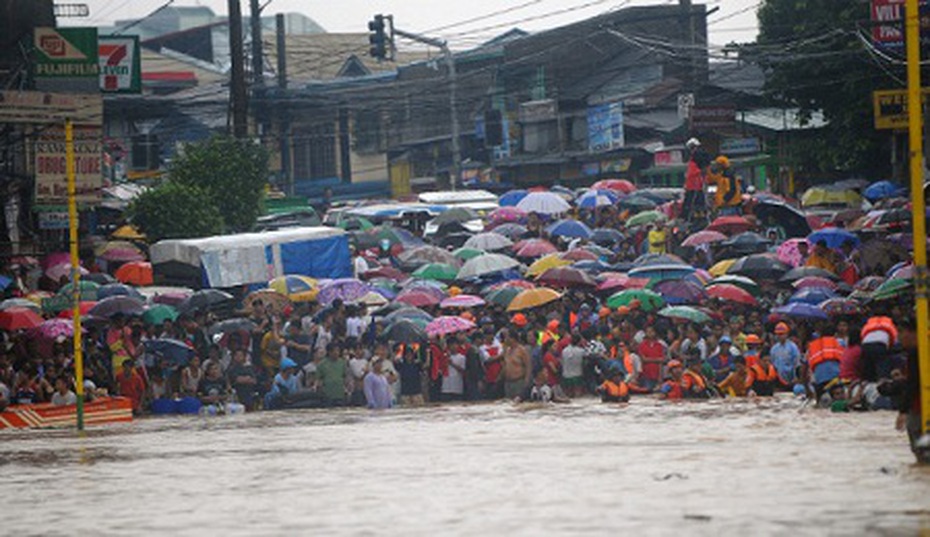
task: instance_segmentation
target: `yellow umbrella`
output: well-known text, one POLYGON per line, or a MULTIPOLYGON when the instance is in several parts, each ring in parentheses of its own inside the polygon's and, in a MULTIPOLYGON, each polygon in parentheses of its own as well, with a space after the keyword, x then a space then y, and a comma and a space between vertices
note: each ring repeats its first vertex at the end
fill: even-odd
POLYGON ((810 206, 825 205, 838 205, 855 206, 861 203, 862 199, 858 193, 852 190, 831 189, 818 187, 813 187, 804 192, 802 199, 802 205, 806 207, 810 206))
POLYGON ((314 301, 318 296, 320 289, 317 281, 312 278, 300 275, 286 275, 274 279, 269 282, 269 288, 280 293, 288 298, 293 302, 307 302, 314 301))
POLYGON ((550 254, 537 260, 528 267, 526 274, 527 277, 532 277, 540 275, 551 268, 555 268, 572 264, 572 261, 560 258, 558 254, 550 254))
POLYGON ((146 235, 142 233, 139 229, 134 226, 126 224, 120 227, 111 234, 111 238, 115 239, 130 240, 137 240, 142 241, 146 240, 146 235))
POLYGON ((284 294, 272 289, 261 289, 248 294, 243 301, 243 305, 246 311, 250 314, 254 309, 254 303, 260 300, 267 310, 277 314, 282 314, 285 309, 291 305, 291 301, 284 294))
POLYGON ((563 295, 552 289, 544 287, 539 288, 529 289, 523 291, 516 295, 509 305, 506 311, 519 311, 534 308, 560 299, 563 295))
POLYGON ((712 266, 708 271, 711 275, 715 277, 719 277, 725 275, 729 269, 738 259, 727 259, 719 262, 712 266))
POLYGON ((128 250, 141 253, 139 247, 132 243, 125 240, 114 240, 98 245, 95 249, 94 254, 99 257, 111 250, 128 250))

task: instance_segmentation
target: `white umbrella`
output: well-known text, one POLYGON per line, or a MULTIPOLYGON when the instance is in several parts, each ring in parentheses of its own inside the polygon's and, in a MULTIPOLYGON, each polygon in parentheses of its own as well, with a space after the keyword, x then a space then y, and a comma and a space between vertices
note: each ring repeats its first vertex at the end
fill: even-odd
POLYGON ((464 243, 463 247, 487 251, 499 250, 510 247, 514 244, 510 239, 500 234, 492 232, 480 233, 471 237, 464 243))
POLYGON ((489 253, 484 255, 476 257, 466 262, 459 271, 457 275, 457 279, 463 280, 505 270, 519 266, 519 262, 516 259, 500 254, 489 253))
POLYGON ((0 302, 0 311, 16 307, 32 309, 34 311, 41 312, 41 307, 35 303, 29 300, 21 298, 11 298, 0 302))
POLYGON ((570 209, 570 204, 557 194, 550 192, 532 192, 525 197, 517 204, 517 208, 529 213, 533 212, 543 214, 560 214, 566 212, 570 209))

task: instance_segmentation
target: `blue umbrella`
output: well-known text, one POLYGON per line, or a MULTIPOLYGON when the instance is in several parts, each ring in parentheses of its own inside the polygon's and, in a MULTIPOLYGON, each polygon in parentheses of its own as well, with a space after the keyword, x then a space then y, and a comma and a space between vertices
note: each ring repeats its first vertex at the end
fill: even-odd
POLYGON ((838 248, 847 241, 852 241, 855 247, 859 246, 861 241, 855 234, 844 229, 838 228, 824 228, 809 235, 807 239, 810 244, 817 244, 820 240, 825 241, 827 247, 832 248, 838 248))
POLYGON ((864 190, 863 195, 870 201, 876 201, 882 199, 903 196, 906 192, 905 188, 890 181, 884 180, 872 184, 864 190))
MULTIPOLYGON (((161 358, 166 359, 176 366, 186 366, 189 362, 191 357, 195 354, 195 350, 191 348, 185 343, 176 339, 165 338, 159 339, 148 340, 143 343, 145 350, 149 353, 161 358)), ((146 364, 150 366, 155 364, 146 364)))
POLYGON ((685 265, 660 264, 633 268, 629 270, 628 275, 635 278, 646 278, 656 280, 667 280, 682 279, 696 271, 695 267, 685 265))
POLYGON ((816 306, 801 302, 794 302, 780 307, 774 308, 772 311, 777 314, 800 319, 823 320, 827 320, 828 316, 825 312, 816 306))
POLYGON ((593 234, 592 230, 585 224, 576 220, 567 219, 556 222, 547 228, 547 232, 553 236, 589 239, 593 234))
POLYGON ((528 195, 528 191, 524 190, 512 190, 503 194, 499 199, 499 205, 503 207, 506 206, 516 206, 522 199, 528 195))
POLYGON ((592 190, 583 194, 576 202, 578 207, 586 209, 594 209, 600 207, 613 205, 617 203, 618 197, 613 191, 605 190, 592 190))
POLYGON ((97 293, 98 300, 102 300, 114 296, 126 296, 142 300, 143 298, 141 294, 133 287, 119 283, 107 284, 98 288, 97 293))
POLYGON ((615 229, 609 228, 595 228, 593 232, 591 239, 595 243, 601 245, 607 245, 616 244, 622 241, 624 237, 622 233, 615 229))
POLYGON ((11 278, 4 276, 0 275, 0 290, 4 290, 11 284, 13 280, 11 278))
POLYGON ((579 261, 572 264, 571 267, 593 274, 599 274, 606 271, 612 270, 612 266, 599 260, 587 260, 583 261, 579 261))
POLYGON ((788 299, 788 303, 804 303, 812 305, 817 305, 829 299, 836 298, 837 296, 835 292, 828 288, 818 287, 809 287, 800 290, 794 294, 788 299))

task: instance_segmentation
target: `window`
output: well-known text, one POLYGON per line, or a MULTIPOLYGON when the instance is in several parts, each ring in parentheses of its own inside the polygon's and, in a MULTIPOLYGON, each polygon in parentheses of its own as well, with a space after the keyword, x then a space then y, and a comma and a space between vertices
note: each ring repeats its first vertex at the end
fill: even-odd
POLYGON ((324 179, 337 177, 335 141, 335 129, 333 123, 322 123, 295 131, 294 144, 294 177, 300 179, 324 179))
POLYGON ((355 115, 353 133, 354 149, 360 153, 375 153, 381 151, 381 129, 380 112, 377 110, 359 110, 355 115))

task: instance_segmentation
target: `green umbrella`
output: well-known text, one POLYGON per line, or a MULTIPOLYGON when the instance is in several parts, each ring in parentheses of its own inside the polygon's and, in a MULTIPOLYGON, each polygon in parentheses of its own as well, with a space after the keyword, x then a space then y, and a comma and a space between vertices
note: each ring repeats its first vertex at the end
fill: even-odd
POLYGON ((679 319, 701 324, 709 322, 712 319, 707 314, 693 307, 687 306, 669 306, 658 311, 658 315, 674 319, 679 319))
POLYGON ((174 321, 178 316, 178 312, 172 307, 168 305, 160 304, 147 309, 142 315, 142 319, 145 324, 154 325, 159 325, 163 323, 167 320, 174 321))
POLYGON ((610 296, 607 300, 606 305, 612 309, 624 306, 629 306, 635 300, 639 301, 641 309, 648 312, 657 310, 663 306, 665 302, 661 295, 652 291, 641 289, 627 289, 610 296))
POLYGON ((344 230, 352 230, 367 231, 374 228, 374 224, 366 218, 360 217, 352 217, 341 220, 336 226, 344 230))
MULTIPOLYGON (((83 301, 97 301, 97 290, 99 289, 100 285, 92 281, 82 279, 79 283, 79 287, 80 299, 83 301)), ((58 292, 58 296, 65 296, 70 297, 73 287, 72 283, 68 283, 60 288, 58 292)))
POLYGON ((909 278, 905 279, 890 279, 880 285, 869 297, 873 300, 885 300, 895 298, 904 295, 913 290, 913 280, 909 278))
POLYGON ((715 278, 706 284, 706 287, 717 284, 732 284, 745 290, 754 296, 758 296, 760 292, 760 287, 755 281, 750 278, 744 276, 727 274, 726 275, 715 278))
POLYGON ((485 298, 488 303, 491 303, 506 307, 510 304, 513 300, 523 289, 518 287, 505 287, 503 288, 497 289, 489 293, 485 298))
POLYGON ((423 279, 443 281, 451 281, 456 279, 458 269, 449 264, 441 263, 429 263, 422 266, 412 273, 414 277, 423 279))
POLYGON ((472 248, 463 247, 454 251, 453 255, 463 261, 466 261, 479 256, 484 255, 486 252, 483 250, 472 248))
POLYGON ((657 211, 645 211, 640 213, 639 213, 627 220, 626 225, 628 227, 640 226, 660 221, 666 220, 666 216, 664 214, 657 211))

